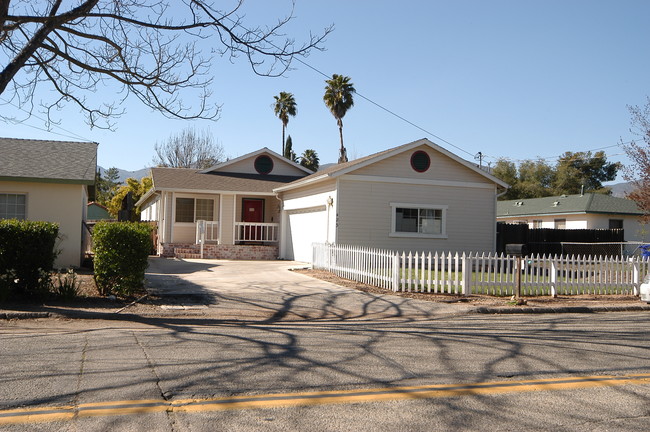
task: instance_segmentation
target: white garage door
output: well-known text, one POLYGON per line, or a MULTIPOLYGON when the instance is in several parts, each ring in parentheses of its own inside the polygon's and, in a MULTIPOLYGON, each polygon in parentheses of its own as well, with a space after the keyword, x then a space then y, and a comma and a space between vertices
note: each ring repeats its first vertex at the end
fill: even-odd
POLYGON ((327 219, 325 206, 313 208, 289 211, 288 218, 288 227, 286 234, 287 259, 305 262, 312 262, 312 243, 321 243, 326 241, 327 231, 327 219))

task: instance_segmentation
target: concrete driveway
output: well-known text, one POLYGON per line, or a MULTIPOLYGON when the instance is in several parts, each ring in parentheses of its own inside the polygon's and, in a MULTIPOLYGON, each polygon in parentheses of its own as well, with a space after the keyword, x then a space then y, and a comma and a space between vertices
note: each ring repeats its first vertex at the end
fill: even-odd
POLYGON ((205 307, 213 318, 249 320, 264 322, 302 320, 370 320, 379 318, 430 319, 444 315, 466 313, 470 306, 428 302, 387 295, 371 294, 340 286, 291 271, 292 268, 307 267, 305 263, 285 261, 178 260, 154 257, 150 261, 146 276, 148 292, 169 300, 177 307, 205 307))

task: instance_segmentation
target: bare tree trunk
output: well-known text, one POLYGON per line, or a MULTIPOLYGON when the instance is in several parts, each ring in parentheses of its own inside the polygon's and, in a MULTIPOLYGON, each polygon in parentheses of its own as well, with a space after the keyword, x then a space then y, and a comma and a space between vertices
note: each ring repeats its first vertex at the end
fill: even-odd
POLYGON ((343 163, 348 162, 347 153, 343 143, 342 124, 342 123, 339 119, 340 144, 341 142, 340 153, 338 163, 343 163))

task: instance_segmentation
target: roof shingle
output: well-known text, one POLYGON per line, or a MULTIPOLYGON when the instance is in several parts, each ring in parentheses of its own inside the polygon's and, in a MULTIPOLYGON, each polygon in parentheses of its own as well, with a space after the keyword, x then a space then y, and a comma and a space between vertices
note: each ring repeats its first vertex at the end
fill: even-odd
POLYGON ((89 184, 94 183, 97 159, 97 143, 87 142, 55 141, 8 138, 0 138, 0 177, 4 178, 29 179, 39 179, 47 181, 71 182, 89 184))

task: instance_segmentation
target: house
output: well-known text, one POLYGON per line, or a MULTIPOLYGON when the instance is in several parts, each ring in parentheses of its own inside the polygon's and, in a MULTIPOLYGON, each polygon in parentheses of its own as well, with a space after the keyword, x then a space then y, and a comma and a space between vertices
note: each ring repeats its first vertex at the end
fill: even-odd
POLYGON ((259 150, 203 170, 179 168, 151 168, 153 187, 135 204, 141 208, 141 219, 145 221, 156 221, 158 228, 158 241, 157 250, 160 255, 190 258, 251 259, 277 259, 280 232, 281 204, 273 189, 309 175, 312 171, 266 148, 259 150))
POLYGON ((54 222, 59 224, 59 242, 56 247, 61 251, 55 262, 55 267, 79 267, 88 243, 88 233, 84 225, 87 213, 88 186, 94 184, 96 171, 97 143, 0 138, 0 219, 14 218, 29 220, 54 222))
POLYGON ((556 196, 540 198, 499 201, 497 205, 497 221, 503 222, 527 224, 532 228, 583 229, 625 229, 625 241, 646 241, 648 237, 645 226, 640 219, 643 213, 632 200, 601 194, 587 193, 581 194, 556 196))
POLYGON ((343 164, 335 165, 301 179, 274 189, 283 205, 280 253, 281 258, 312 261, 311 243, 326 242, 395 250, 420 251, 474 252, 494 251, 496 239, 495 219, 497 194, 508 187, 506 183, 425 138, 343 164))
POLYGON ((138 202, 143 220, 156 221, 158 225, 158 253, 164 256, 259 259, 281 258, 308 262, 312 260, 311 244, 315 242, 332 242, 401 250, 477 251, 494 251, 496 238, 495 222, 497 194, 508 186, 502 181, 426 139, 422 139, 353 161, 332 166, 315 173, 265 148, 204 170, 154 167, 151 171, 154 186, 138 202))
POLYGON ((93 201, 87 204, 87 217, 88 221, 112 220, 112 218, 109 213, 108 209, 103 205, 93 201))

